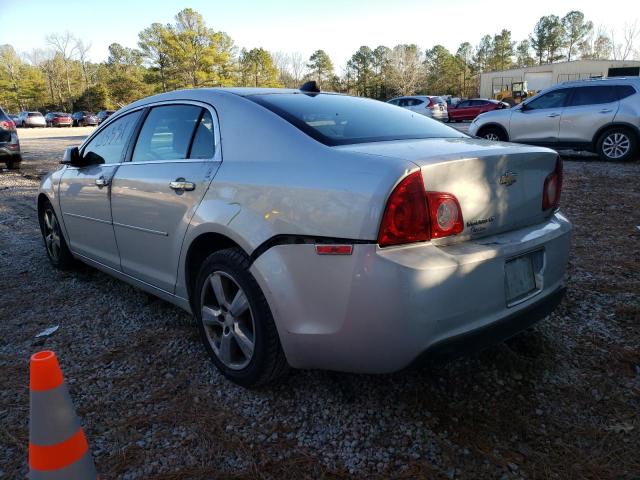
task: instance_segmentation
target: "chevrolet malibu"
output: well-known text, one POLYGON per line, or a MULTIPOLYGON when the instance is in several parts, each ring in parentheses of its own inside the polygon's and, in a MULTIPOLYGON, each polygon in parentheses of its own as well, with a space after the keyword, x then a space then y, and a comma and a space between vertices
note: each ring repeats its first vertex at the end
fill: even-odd
POLYGON ((558 209, 562 182, 562 164, 556 153, 548 149, 474 139, 422 115, 373 100, 307 90, 229 88, 174 91, 137 101, 109 117, 81 146, 67 149, 61 167, 43 180, 36 202, 47 255, 56 268, 69 268, 75 258, 175 304, 194 315, 212 361, 227 378, 246 387, 274 381, 291 367, 374 373, 393 372, 423 359, 474 351, 510 337, 550 313, 564 294, 571 225, 558 209))

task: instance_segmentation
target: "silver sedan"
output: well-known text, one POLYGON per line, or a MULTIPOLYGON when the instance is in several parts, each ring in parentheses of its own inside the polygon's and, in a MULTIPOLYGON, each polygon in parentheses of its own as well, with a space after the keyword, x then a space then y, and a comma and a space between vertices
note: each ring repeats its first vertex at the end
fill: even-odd
POLYGON ((473 351, 508 338, 547 315, 563 297, 571 224, 558 209, 562 182, 562 164, 556 153, 547 149, 473 139, 425 116, 376 101, 308 90, 232 89, 183 90, 150 97, 125 107, 106 120, 79 148, 66 149, 62 168, 44 178, 36 201, 48 258, 57 268, 69 268, 76 258, 193 313, 212 359, 223 374, 238 384, 251 387, 277 379, 291 367, 377 373, 396 371, 424 358, 473 351))

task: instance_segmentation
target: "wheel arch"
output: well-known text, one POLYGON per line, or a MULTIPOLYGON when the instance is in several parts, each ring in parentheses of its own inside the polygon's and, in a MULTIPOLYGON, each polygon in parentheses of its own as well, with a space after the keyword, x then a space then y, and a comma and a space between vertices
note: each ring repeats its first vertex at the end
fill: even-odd
POLYGON ((632 124, 625 122, 613 122, 599 128, 594 135, 592 139, 592 147, 595 152, 598 142, 602 135, 609 130, 615 128, 623 128, 631 132, 635 137, 637 142, 640 143, 640 129, 636 126, 632 124))
POLYGON ((229 237, 221 233, 210 231, 200 234, 191 241, 186 252, 184 264, 184 279, 188 300, 193 310, 192 302, 193 298, 192 294, 195 282, 202 262, 210 255, 215 252, 229 248, 237 248, 241 250, 249 256, 247 252, 235 241, 229 237))

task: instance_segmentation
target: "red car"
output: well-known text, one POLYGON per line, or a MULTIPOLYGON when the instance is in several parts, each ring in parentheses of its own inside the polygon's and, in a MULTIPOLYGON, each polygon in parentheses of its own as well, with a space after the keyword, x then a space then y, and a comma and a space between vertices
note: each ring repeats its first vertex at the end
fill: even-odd
POLYGON ((50 112, 45 115, 46 126, 49 127, 64 127, 62 126, 71 127, 73 122, 70 114, 59 112, 50 112))
POLYGON ((470 99, 459 102, 456 106, 450 106, 448 112, 449 118, 449 122, 457 122, 465 120, 472 120, 480 114, 486 112, 498 109, 509 108, 508 104, 496 100, 488 99, 470 99))

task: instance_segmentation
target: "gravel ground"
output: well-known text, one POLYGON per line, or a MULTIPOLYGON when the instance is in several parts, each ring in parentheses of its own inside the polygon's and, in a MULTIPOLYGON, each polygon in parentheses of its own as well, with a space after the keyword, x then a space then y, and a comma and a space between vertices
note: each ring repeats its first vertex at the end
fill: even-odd
POLYGON ((556 312, 531 330, 476 357, 391 375, 371 376, 312 371, 296 371, 280 385, 250 392, 226 382, 209 362, 190 317, 174 307, 86 266, 64 274, 53 269, 47 261, 38 229, 34 201, 40 174, 55 167, 64 146, 81 142, 81 128, 62 131, 19 131, 25 158, 22 172, 0 171, 0 372, 0 478, 23 478, 27 472, 28 416, 28 357, 43 348, 56 350, 103 479, 254 478, 477 478, 638 479, 640 470, 640 329, 640 250, 640 164, 610 164, 581 160, 566 161, 563 209, 575 224, 568 295, 556 312), (61 327, 51 337, 35 340, 35 334, 55 324, 61 327))

